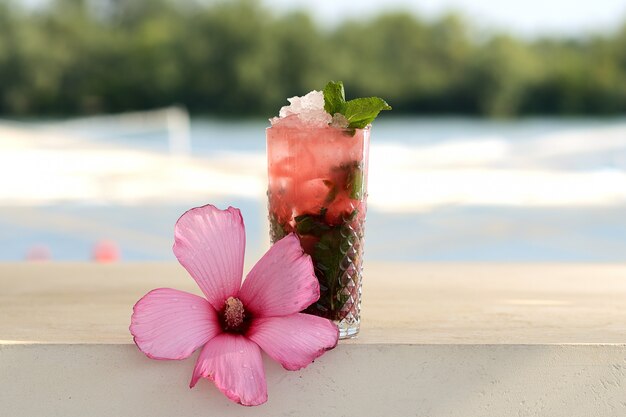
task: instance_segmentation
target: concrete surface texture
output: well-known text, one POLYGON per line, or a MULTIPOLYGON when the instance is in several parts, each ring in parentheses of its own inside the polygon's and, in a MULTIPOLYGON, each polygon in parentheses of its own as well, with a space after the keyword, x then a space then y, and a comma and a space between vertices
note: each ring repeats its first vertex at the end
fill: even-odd
POLYGON ((376 263, 366 264, 362 332, 357 339, 344 342, 302 371, 288 372, 265 357, 269 402, 257 408, 245 408, 229 402, 210 382, 203 381, 191 391, 188 387, 195 356, 184 361, 152 361, 136 349, 127 330, 133 303, 149 289, 165 286, 198 292, 183 268, 175 264, 108 264, 0 264, 0 402, 3 416, 108 416, 112 415, 181 416, 211 415, 218 416, 322 416, 533 416, 626 416, 626 311, 626 265, 540 264, 395 264, 376 263))

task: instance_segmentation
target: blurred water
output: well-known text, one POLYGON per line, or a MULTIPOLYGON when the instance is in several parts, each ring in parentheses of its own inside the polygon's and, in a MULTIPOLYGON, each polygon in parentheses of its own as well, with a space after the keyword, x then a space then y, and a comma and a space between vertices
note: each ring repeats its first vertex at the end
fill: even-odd
MULTIPOLYGON (((374 260, 493 261, 626 261, 626 120, 560 119, 531 119, 519 121, 491 121, 460 119, 404 119, 382 118, 375 124, 372 135, 372 164, 370 170, 370 199, 366 235, 366 258, 374 260)), ((220 192, 206 197, 195 194, 168 195, 158 201, 119 203, 114 198, 95 201, 77 198, 60 201, 42 199, 27 205, 0 201, 0 260, 22 260, 30 247, 36 244, 48 246, 55 260, 85 260, 91 258, 91 249, 97 240, 110 239, 119 243, 123 260, 151 260, 172 259, 173 222, 189 207, 210 203, 223 207, 230 205, 242 208, 248 231, 248 255, 258 257, 267 246, 266 206, 262 192, 244 193, 225 184, 220 192)), ((236 171, 264 160, 264 120, 228 121, 194 119, 191 126, 193 156, 199 163, 236 171)), ((154 154, 168 155, 167 133, 162 130, 133 129, 108 123, 70 124, 58 128, 89 143, 154 154)), ((258 169, 250 175, 264 175, 258 169)))
MULTIPOLYGON (((597 129, 626 126, 626 118, 606 118, 602 119, 586 118, 563 119, 559 118, 532 118, 517 120, 495 120, 445 117, 439 118, 394 118, 386 115, 375 122, 373 129, 373 143, 397 143, 407 145, 423 145, 438 144, 454 141, 474 141, 488 139, 501 139, 505 141, 517 143, 534 139, 553 134, 564 134, 597 129)), ((210 156, 220 152, 261 152, 265 150, 265 128, 269 126, 269 122, 265 120, 227 120, 195 118, 191 122, 192 145, 193 153, 198 156, 210 156)), ((128 126, 105 123, 100 124, 96 122, 86 124, 68 124, 72 131, 84 137, 148 150, 168 151, 167 132, 162 129, 129 129, 128 126)))

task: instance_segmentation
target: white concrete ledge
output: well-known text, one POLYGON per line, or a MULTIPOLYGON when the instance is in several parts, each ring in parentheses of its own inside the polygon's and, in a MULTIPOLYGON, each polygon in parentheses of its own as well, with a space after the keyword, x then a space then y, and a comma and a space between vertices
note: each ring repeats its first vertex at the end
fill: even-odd
POLYGON ((287 372, 266 357, 269 403, 255 408, 245 408, 229 402, 206 380, 191 391, 188 386, 194 361, 150 361, 134 347, 127 329, 133 302, 150 289, 164 285, 193 291, 195 285, 178 264, 126 264, 101 266, 84 264, 0 264, 0 407, 2 416, 291 416, 431 416, 462 417, 477 416, 624 417, 626 407, 626 265, 400 264, 370 264, 366 267, 363 332, 358 339, 344 342, 301 372, 287 372))
POLYGON ((268 383, 269 401, 260 407, 246 408, 230 402, 210 382, 202 381, 191 391, 188 386, 195 357, 182 362, 151 361, 130 345, 16 345, 0 347, 0 401, 4 416, 289 416, 450 416, 458 417, 485 416, 605 417, 626 415, 626 393, 625 387, 626 355, 623 346, 421 345, 342 345, 301 372, 288 372, 270 360, 265 361, 268 383))

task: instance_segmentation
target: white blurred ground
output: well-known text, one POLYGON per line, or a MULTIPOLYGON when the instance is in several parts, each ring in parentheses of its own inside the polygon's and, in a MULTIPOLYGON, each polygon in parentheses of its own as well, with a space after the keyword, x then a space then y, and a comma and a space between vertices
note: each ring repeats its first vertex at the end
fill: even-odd
MULTIPOLYGON (((443 143, 417 146, 374 142, 370 153, 369 206, 385 212, 423 212, 446 206, 569 207, 617 206, 626 204, 626 124, 603 128, 596 128, 575 132, 553 133, 521 142, 507 141, 497 137, 474 140, 449 140, 443 143), (611 157, 612 165, 582 169, 568 169, 568 163, 582 158, 589 159, 600 153, 611 157)), ((68 203, 123 204, 127 205, 206 200, 227 196, 264 199, 266 183, 265 156, 262 152, 243 152, 210 157, 174 156, 168 154, 85 140, 67 133, 0 124, 0 206, 32 206, 68 203)))

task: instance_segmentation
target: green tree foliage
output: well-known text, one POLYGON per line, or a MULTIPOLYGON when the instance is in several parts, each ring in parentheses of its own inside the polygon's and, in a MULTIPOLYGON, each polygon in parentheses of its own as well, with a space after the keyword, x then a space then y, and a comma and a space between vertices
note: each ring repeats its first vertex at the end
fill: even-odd
POLYGON ((332 29, 319 26, 304 12, 272 13, 255 0, 212 1, 138 0, 51 0, 28 10, 11 0, 0 0, 0 115, 50 115, 124 111, 182 104, 197 113, 271 116, 291 96, 322 88, 328 80, 343 80, 351 96, 383 96, 394 108, 394 113, 427 114, 461 114, 503 117, 531 114, 616 114, 626 112, 626 24, 612 35, 570 39, 544 39, 525 41, 501 33, 480 39, 464 19, 452 14, 430 22, 407 13, 385 14, 366 21, 347 21, 332 29))

